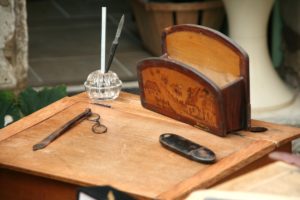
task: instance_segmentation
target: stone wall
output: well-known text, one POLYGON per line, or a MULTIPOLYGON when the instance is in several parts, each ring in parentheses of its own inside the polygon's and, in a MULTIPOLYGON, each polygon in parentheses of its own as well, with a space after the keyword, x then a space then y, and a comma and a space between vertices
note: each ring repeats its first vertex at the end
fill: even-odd
POLYGON ((28 66, 28 40, 27 23, 26 4, 26 0, 0 0, 0 89, 22 89, 26 85, 28 66))

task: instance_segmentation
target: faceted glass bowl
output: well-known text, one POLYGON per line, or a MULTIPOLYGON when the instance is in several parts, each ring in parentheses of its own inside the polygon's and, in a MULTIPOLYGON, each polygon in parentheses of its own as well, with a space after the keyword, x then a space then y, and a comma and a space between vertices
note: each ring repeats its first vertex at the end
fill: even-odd
POLYGON ((119 95, 122 86, 122 82, 119 78, 115 72, 109 71, 108 72, 103 74, 100 70, 96 70, 88 75, 87 79, 84 84, 86 90, 90 99, 95 102, 99 101, 116 99, 119 95))

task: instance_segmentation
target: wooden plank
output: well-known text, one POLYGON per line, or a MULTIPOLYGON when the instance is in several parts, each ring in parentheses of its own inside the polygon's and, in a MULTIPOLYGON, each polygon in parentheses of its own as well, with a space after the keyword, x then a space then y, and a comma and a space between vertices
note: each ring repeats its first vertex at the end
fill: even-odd
MULTIPOLYGON (((169 12, 176 11, 187 11, 204 10, 213 9, 221 7, 223 7, 223 2, 219 0, 213 0, 209 2, 199 2, 179 3, 143 3, 147 11, 171 11, 169 12)), ((142 1, 140 0, 135 0, 140 2, 142 1)))
MULTIPOLYGON (((266 154, 266 155, 258 159, 254 162, 240 169, 220 181, 217 182, 213 185, 210 187, 214 187, 214 186, 225 182, 250 172, 258 169, 267 165, 276 162, 270 158, 269 159, 269 154, 266 154)), ((291 143, 288 143, 284 145, 275 149, 274 151, 278 151, 287 152, 291 153, 291 143)))
POLYGON ((204 26, 205 26, 218 30, 220 29, 224 20, 225 13, 224 8, 217 8, 219 9, 207 10, 203 11, 202 15, 202 19, 200 24, 204 26))
MULTIPOLYGON (((141 195, 149 198, 153 198, 182 181, 188 180, 195 174, 210 167, 213 172, 216 167, 222 175, 214 177, 215 181, 247 163, 245 162, 233 169, 225 168, 233 166, 228 161, 236 156, 247 161, 248 157, 242 149, 255 149, 256 153, 250 154, 249 162, 259 153, 264 153, 264 146, 257 145, 264 141, 258 141, 241 137, 234 135, 224 138, 218 137, 182 123, 171 123, 153 118, 141 117, 138 112, 136 114, 123 112, 113 108, 106 108, 83 103, 77 103, 46 120, 5 140, 0 143, 0 162, 2 167, 69 183, 79 185, 110 185, 132 194, 141 195), (217 164, 211 166, 198 163, 186 159, 161 147, 158 141, 160 134, 168 132, 179 134, 212 149, 217 155, 217 164), (108 133, 100 135, 92 133, 91 129, 92 123, 88 121, 83 121, 55 141, 46 148, 38 151, 32 151, 32 145, 39 141, 87 107, 101 115, 101 122, 108 127, 108 133), (240 156, 234 154, 241 152, 240 156), (224 158, 230 156, 225 160, 224 158)), ((214 174, 203 178, 200 182, 204 182, 209 185, 214 174)), ((272 143, 268 142, 269 148, 273 148, 272 143)), ((238 164, 239 159, 233 163, 238 164)))
POLYGON ((299 200, 299 197, 293 196, 287 196, 270 194, 258 193, 248 192, 244 192, 234 191, 236 192, 228 191, 222 191, 210 189, 208 190, 204 190, 195 192, 190 195, 186 200, 196 200, 219 199, 226 199, 251 200, 257 200, 255 199, 262 200, 299 200))
POLYGON ((161 55, 161 34, 164 28, 173 25, 173 17, 172 12, 164 11, 152 12, 154 11, 146 11, 145 9, 145 5, 142 4, 137 1, 131 1, 131 4, 136 17, 136 21, 140 35, 144 45, 152 54, 157 55, 161 55))
POLYGON ((259 126, 268 128, 268 131, 259 133, 255 133, 247 131, 241 131, 238 133, 245 137, 260 140, 266 140, 271 141, 278 147, 279 147, 297 138, 299 138, 300 134, 300 129, 296 127, 288 126, 266 122, 256 120, 252 120, 251 122, 252 126, 259 126))
POLYGON ((196 11, 179 11, 175 12, 176 14, 176 25, 181 24, 198 24, 199 16, 197 9, 196 11))
POLYGON ((162 11, 159 11, 155 12, 149 12, 149 17, 148 19, 151 26, 144 29, 148 32, 151 29, 153 29, 153 35, 147 37, 145 41, 147 41, 147 46, 152 47, 152 49, 149 48, 154 54, 158 56, 162 54, 162 33, 164 29, 165 28, 174 25, 173 13, 171 12, 162 11))
MULTIPOLYGON (((177 24, 198 24, 198 12, 205 11, 211 11, 218 10, 223 7, 223 2, 219 0, 215 0, 207 2, 200 2, 178 3, 159 3, 147 2, 140 0, 130 0, 135 16, 139 32, 143 42, 144 46, 153 54, 157 56, 161 55, 161 34, 164 28, 177 24), (175 22, 172 15, 176 14, 176 20, 175 22)), ((208 17, 211 17, 205 15, 204 23, 209 22, 208 17)), ((219 16, 217 12, 217 17, 219 16)), ((211 24, 212 26, 215 24, 211 24)))
MULTIPOLYGON (((148 117, 157 119, 170 122, 171 123, 180 123, 178 121, 160 114, 154 112, 144 108, 141 104, 139 96, 124 92, 121 92, 119 97, 116 100, 112 101, 103 101, 104 104, 111 105, 113 109, 128 113, 137 114, 142 117, 148 117)), ((82 93, 72 97, 74 100, 82 102, 90 102, 86 93, 82 93)))
MULTIPOLYGON (((278 147, 283 145, 295 139, 300 137, 300 129, 296 127, 288 126, 267 122, 256 120, 251 120, 252 126, 260 126, 265 127, 269 129, 269 131, 260 133, 255 133, 247 131, 240 131, 231 134, 238 134, 242 137, 246 137, 251 138, 257 140, 261 139, 271 141, 278 147)), ((140 97, 136 95, 124 92, 122 92, 116 101, 111 102, 107 102, 107 104, 111 104, 115 108, 124 112, 133 113, 137 113, 143 116, 162 120, 171 122, 178 123, 177 121, 167 117, 143 108, 140 102, 140 97)), ((84 102, 89 102, 89 100, 86 93, 82 93, 72 97, 74 100, 84 102)))
MULTIPOLYGON (((260 126, 265 127, 269 129, 267 132, 255 133, 247 131, 240 131, 231 134, 238 134, 242 137, 245 137, 257 140, 265 140, 273 142, 277 147, 279 147, 295 139, 300 137, 300 129, 296 127, 288 126, 266 122, 255 120, 251 120, 252 126, 260 126)), ((178 123, 177 121, 167 117, 143 108, 141 105, 139 96, 128 93, 122 92, 117 100, 118 101, 108 102, 107 103, 112 105, 115 108, 123 112, 134 113, 134 114, 138 113, 140 115, 145 117, 149 117, 174 123, 178 123)), ((89 101, 86 93, 82 93, 73 97, 71 97, 78 101, 85 102, 89 101)))
POLYGON ((216 186, 213 188, 218 190, 233 191, 255 192, 262 193, 268 193, 280 195, 295 196, 300 196, 300 192, 299 188, 300 182, 300 175, 299 168, 282 162, 276 162, 271 164, 252 172, 232 180, 216 186))
POLYGON ((265 141, 258 141, 253 143, 245 148, 241 149, 233 154, 219 161, 219 163, 203 170, 188 179, 185 180, 173 187, 168 189, 169 190, 163 193, 158 196, 159 199, 175 199, 182 198, 187 195, 192 191, 201 188, 207 188, 213 184, 229 175, 235 171, 244 167, 259 158, 263 156, 274 149, 274 147, 271 142, 265 141), (201 180, 201 182, 198 181, 201 180))

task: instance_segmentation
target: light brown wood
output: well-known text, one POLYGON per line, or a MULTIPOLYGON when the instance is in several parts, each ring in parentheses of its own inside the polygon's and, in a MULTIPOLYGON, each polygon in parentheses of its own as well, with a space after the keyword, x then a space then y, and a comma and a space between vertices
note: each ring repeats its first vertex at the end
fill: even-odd
POLYGON ((226 191, 237 191, 250 192, 265 193, 281 195, 292 196, 296 196, 300 197, 300 192, 299 188, 300 184, 300 172, 298 167, 281 162, 276 162, 266 166, 257 170, 244 175, 219 185, 215 186, 214 189, 226 191))
MULTIPOLYGON (((231 180, 242 175, 246 174, 250 172, 258 169, 262 167, 272 163, 275 162, 274 160, 270 159, 268 154, 266 154, 266 155, 258 159, 245 167, 238 170, 233 173, 220 181, 217 182, 213 185, 210 187, 214 187, 214 186, 231 180)), ((290 153, 292 152, 291 143, 288 143, 284 145, 276 148, 275 151, 289 152, 290 153)))
MULTIPOLYGON (((260 158, 276 148, 276 144, 282 143, 258 138, 244 137, 232 134, 225 138, 218 137, 187 125, 157 114, 142 108, 137 96, 122 93, 119 98, 115 101, 105 103, 112 105, 112 109, 90 104, 86 94, 82 94, 69 98, 73 100, 66 106, 64 99, 54 104, 58 106, 61 102, 61 109, 51 111, 50 107, 42 109, 39 113, 48 113, 39 120, 34 118, 41 116, 33 114, 22 122, 31 125, 14 127, 14 123, 1 131, 2 137, 0 143, 0 164, 1 170, 9 170, 40 177, 68 184, 81 186, 96 185, 110 185, 124 191, 141 197, 152 198, 160 197, 169 198, 183 197, 189 192, 199 188, 208 187, 260 158), (210 148, 217 153, 217 163, 209 166, 188 160, 163 148, 158 141, 159 135, 166 132, 172 132, 181 135, 210 148), (86 107, 90 107, 94 112, 101 114, 101 122, 109 128, 107 134, 98 135, 91 132, 92 122, 83 121, 45 148, 36 152, 32 152, 32 145, 40 140, 74 116, 83 111, 86 107)), ((276 139, 288 141, 292 138, 299 136, 300 131, 296 128, 289 128, 282 126, 278 126, 278 131, 287 132, 286 137, 276 139)), ((272 128, 266 135, 273 136, 272 128)), ((267 124, 268 129, 274 125, 267 124)), ((247 135, 246 131, 240 133, 247 135)))
POLYGON ((183 31, 179 31, 171 34, 166 37, 167 54, 169 58, 177 60, 188 65, 192 66, 196 69, 215 82, 220 88, 225 87, 229 83, 237 79, 240 75, 240 59, 238 55, 227 46, 220 42, 214 38, 205 36, 205 35, 193 32, 183 31))
POLYGON ((73 184, 86 185, 111 185, 134 194, 142 194, 148 197, 153 197, 166 190, 173 185, 192 176, 200 170, 209 166, 187 160, 161 147, 158 141, 159 135, 166 132, 171 132, 180 134, 200 143, 210 148, 215 151, 226 152, 217 154, 219 160, 232 153, 233 153, 236 147, 243 148, 253 141, 252 140, 241 142, 241 138, 226 139, 227 145, 222 147, 223 139, 203 132, 188 125, 178 123, 169 124, 155 119, 147 118, 142 118, 137 114, 124 113, 114 109, 105 108, 89 105, 85 103, 77 103, 47 120, 40 123, 1 142, 0 144, 1 156, 0 154, 1 165, 14 169, 22 171, 32 171, 33 174, 55 179, 73 184), (32 151, 32 145, 39 141, 64 123, 86 108, 89 107, 95 112, 99 113, 102 118, 101 123, 105 124, 108 128, 107 134, 100 135, 92 133, 91 129, 92 123, 88 121, 84 121, 66 133, 44 149, 37 151, 32 151), (146 179, 148 184, 143 184, 146 179))
POLYGON ((299 200, 299 197, 283 195, 279 195, 260 193, 249 192, 229 191, 223 191, 211 189, 208 190, 203 190, 195 192, 188 196, 189 197, 184 200, 198 200, 217 199, 229 199, 248 200, 257 200, 255 199, 262 200, 299 200))
POLYGON ((274 150, 270 142, 266 141, 258 141, 247 147, 239 150, 239 151, 232 155, 227 157, 219 162, 218 165, 213 165, 209 168, 206 169, 183 181, 172 188, 170 188, 167 192, 163 193, 158 196, 159 199, 169 199, 182 198, 187 195, 192 191, 196 189, 203 188, 207 188, 223 178, 229 175, 234 171, 241 168, 240 164, 245 165, 249 164, 264 155, 268 152, 274 150), (247 155, 247 160, 242 154, 247 155), (260 149, 260 152, 257 152, 257 149, 260 149), (202 182, 199 185, 199 180, 202 182))
POLYGON ((283 126, 279 124, 275 124, 267 122, 255 120, 251 121, 252 126, 256 126, 267 127, 268 131, 260 133, 253 133, 246 131, 240 131, 239 134, 243 137, 259 140, 264 140, 273 142, 277 147, 280 147, 299 137, 298 132, 299 134, 299 130, 295 129, 294 127, 288 126, 284 126, 284 130, 281 130, 283 126), (268 134, 271 132, 273 134, 268 134))

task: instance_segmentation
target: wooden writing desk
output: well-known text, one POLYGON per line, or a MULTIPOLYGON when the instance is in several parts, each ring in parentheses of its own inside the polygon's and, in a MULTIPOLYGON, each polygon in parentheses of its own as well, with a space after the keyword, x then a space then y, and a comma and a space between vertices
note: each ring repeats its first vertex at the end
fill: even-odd
POLYGON ((110 185, 141 198, 156 198, 167 199, 182 198, 192 191, 201 188, 207 188, 221 181, 263 165, 269 162, 266 156, 269 152, 279 148, 288 151, 290 147, 290 141, 300 136, 300 129, 256 121, 251 122, 256 126, 265 126, 270 130, 264 133, 253 133, 242 131, 224 138, 213 135, 193 127, 160 115, 142 108, 138 96, 124 93, 114 102, 107 102, 112 108, 103 107, 90 104, 86 94, 82 94, 72 97, 67 97, 20 120, 0 131, 0 199, 75 199, 76 190, 78 186, 110 185), (159 142, 160 134, 169 132, 179 134, 212 149, 216 153, 217 161, 214 165, 207 165, 188 160, 163 148, 159 142), (85 120, 71 129, 43 150, 32 151, 32 146, 73 117, 88 107, 101 116, 101 122, 108 127, 108 132, 104 134, 94 134, 91 130, 92 122, 85 120))

